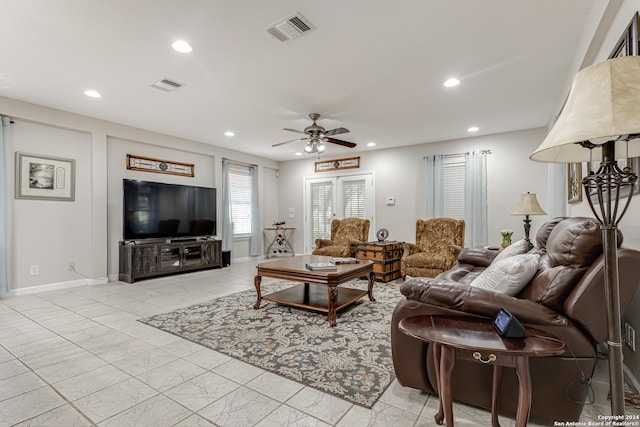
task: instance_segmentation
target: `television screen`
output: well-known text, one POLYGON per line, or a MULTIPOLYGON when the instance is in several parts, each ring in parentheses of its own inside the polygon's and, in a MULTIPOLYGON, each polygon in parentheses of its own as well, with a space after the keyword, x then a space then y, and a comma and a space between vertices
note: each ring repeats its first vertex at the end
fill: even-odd
POLYGON ((132 240, 156 238, 180 238, 216 235, 216 188, 210 188, 123 179, 123 191, 124 201, 123 236, 124 240, 132 240))

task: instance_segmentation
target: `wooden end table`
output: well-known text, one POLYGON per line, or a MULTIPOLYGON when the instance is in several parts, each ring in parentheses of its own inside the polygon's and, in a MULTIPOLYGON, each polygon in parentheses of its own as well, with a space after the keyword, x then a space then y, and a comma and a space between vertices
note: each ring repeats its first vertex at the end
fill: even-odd
POLYGON ((329 262, 331 257, 307 255, 285 258, 257 264, 257 273, 253 280, 257 293, 257 301, 253 309, 259 309, 263 299, 290 306, 326 313, 331 326, 337 326, 336 312, 352 304, 367 294, 370 301, 375 301, 373 294, 374 277, 372 261, 360 261, 354 264, 341 264, 336 266, 336 270, 321 270, 311 271, 305 267, 306 263, 329 262), (261 292, 261 280, 262 276, 303 282, 299 285, 288 288, 263 296, 261 292), (338 288, 339 285, 360 277, 368 277, 368 289, 364 290, 348 288, 338 288), (317 287, 310 288, 310 284, 326 286, 327 290, 317 287))
POLYGON ((444 316, 422 316, 403 318, 399 323, 399 329, 408 336, 433 344, 437 386, 440 398, 439 411, 434 417, 437 424, 442 424, 444 419, 447 426, 453 426, 452 396, 451 377, 456 358, 494 365, 493 377, 491 418, 493 427, 499 427, 498 418, 498 399, 503 366, 515 368, 519 384, 519 391, 516 423, 516 427, 525 427, 529 418, 531 402, 531 383, 529 367, 529 357, 539 357, 559 355, 565 352, 565 344, 553 336, 541 330, 525 327, 527 335, 521 339, 502 338, 495 330, 491 320, 487 319, 444 316))

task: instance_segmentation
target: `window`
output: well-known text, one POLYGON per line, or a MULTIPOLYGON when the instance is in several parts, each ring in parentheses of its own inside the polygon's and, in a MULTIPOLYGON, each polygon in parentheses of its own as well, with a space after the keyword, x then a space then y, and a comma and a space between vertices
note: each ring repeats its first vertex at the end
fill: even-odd
POLYGON ((487 194, 486 157, 490 150, 473 150, 467 153, 448 155, 435 154, 425 156, 426 164, 426 212, 428 218, 443 217, 465 220, 465 243, 467 247, 485 245, 487 241, 487 194))
POLYGON ((443 158, 442 201, 442 216, 448 218, 465 219, 465 159, 464 155, 456 155, 454 156, 447 156, 443 158))
POLYGON ((230 198, 233 235, 244 235, 251 234, 252 189, 250 167, 241 165, 229 164, 229 193, 230 198))
POLYGON ((315 240, 319 238, 329 239, 331 234, 331 223, 334 218, 345 218, 349 217, 368 218, 372 224, 371 228, 375 229, 373 222, 373 174, 355 174, 353 175, 328 177, 322 178, 309 178, 305 180, 305 253, 311 253, 315 247, 315 240))
POLYGON ((334 198, 333 194, 335 185, 333 180, 310 183, 309 189, 311 206, 309 218, 309 226, 311 234, 310 240, 314 242, 318 238, 328 239, 330 236, 330 225, 334 212, 333 202, 334 198))
POLYGON ((344 181, 342 186, 343 198, 343 217, 345 218, 350 217, 367 218, 366 191, 366 180, 360 179, 361 180, 344 181))

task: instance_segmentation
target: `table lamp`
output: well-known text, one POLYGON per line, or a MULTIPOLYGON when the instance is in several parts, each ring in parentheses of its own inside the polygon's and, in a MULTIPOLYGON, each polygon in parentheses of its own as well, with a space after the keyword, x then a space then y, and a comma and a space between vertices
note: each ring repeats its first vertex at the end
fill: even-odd
POLYGON ((607 338, 612 415, 624 415, 624 385, 622 363, 621 315, 620 311, 617 248, 617 226, 629 205, 637 175, 626 166, 623 170, 617 165, 616 158, 626 158, 640 156, 640 64, 640 56, 626 56, 612 59, 587 67, 576 74, 566 103, 556 122, 542 143, 530 157, 533 161, 566 163, 602 160, 598 170, 589 172, 582 182, 589 206, 599 222, 602 231, 605 275, 605 290, 607 309, 607 338), (598 209, 593 203, 594 196, 599 204, 598 209))
POLYGON ((530 215, 546 215, 546 213, 540 206, 537 200, 536 194, 532 194, 529 192, 522 194, 520 198, 517 206, 512 215, 525 215, 524 224, 525 236, 525 240, 530 250, 533 246, 529 237, 531 225, 530 215))

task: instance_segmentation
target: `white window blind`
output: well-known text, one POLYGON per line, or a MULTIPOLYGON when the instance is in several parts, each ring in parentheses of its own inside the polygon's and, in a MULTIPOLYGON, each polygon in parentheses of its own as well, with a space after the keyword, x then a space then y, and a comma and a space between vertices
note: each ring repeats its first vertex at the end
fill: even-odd
POLYGON ((445 217, 459 219, 464 219, 465 213, 465 159, 464 155, 448 156, 443 158, 442 201, 442 216, 445 217))
POLYGON ((334 209, 333 202, 333 195, 334 187, 333 182, 329 181, 314 183, 310 184, 311 198, 311 215, 310 220, 311 242, 315 242, 316 238, 330 239, 330 227, 333 216, 334 209))
POLYGON ((342 187, 343 196, 344 218, 351 217, 366 218, 367 214, 366 210, 367 206, 366 201, 366 180, 350 180, 343 182, 342 187))
POLYGON ((234 235, 251 234, 251 210, 252 190, 250 170, 248 166, 234 165, 229 166, 229 177, 230 199, 232 218, 232 229, 234 235))

